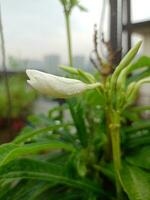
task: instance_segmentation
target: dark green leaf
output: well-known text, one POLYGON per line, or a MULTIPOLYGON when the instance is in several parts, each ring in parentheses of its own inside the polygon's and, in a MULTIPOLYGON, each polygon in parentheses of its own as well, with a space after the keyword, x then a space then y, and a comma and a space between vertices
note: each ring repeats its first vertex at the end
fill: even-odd
POLYGON ((140 120, 142 121, 138 121, 134 123, 133 124, 131 127, 124 128, 124 131, 129 134, 129 133, 134 132, 141 130, 146 129, 150 130, 150 121, 144 121, 140 120))
POLYGON ((130 155, 126 157, 127 162, 128 162, 133 165, 149 170, 150 170, 150 146, 146 146, 148 147, 144 147, 138 150, 130 155))
POLYGON ((123 169, 121 171, 121 175, 122 185, 130 200, 150 200, 150 176, 144 171, 139 168, 128 165, 124 163, 123 165, 123 169))
POLYGON ((53 141, 48 143, 43 143, 27 144, 23 146, 21 146, 13 144, 7 144, 1 145, 0 150, 0 165, 3 165, 11 160, 15 159, 16 158, 24 155, 28 155, 38 153, 44 151, 60 149, 64 149, 68 151, 73 151, 75 150, 73 146, 72 145, 57 141, 53 141))
POLYGON ((142 131, 131 134, 129 134, 126 138, 125 144, 124 144, 127 148, 131 149, 136 148, 141 148, 141 146, 150 145, 150 131, 146 130, 147 131, 142 131))
POLYGON ((77 130, 78 137, 82 145, 85 147, 87 146, 88 140, 87 128, 86 127, 84 113, 84 109, 80 102, 79 101, 78 105, 75 106, 75 102, 73 102, 77 100, 74 99, 74 101, 72 100, 68 101, 70 110, 75 126, 77 130))
POLYGON ((81 180, 72 179, 68 177, 63 175, 63 170, 62 166, 57 165, 48 163, 49 162, 43 162, 34 160, 26 159, 19 159, 21 160, 16 160, 12 161, 5 165, 0 167, 0 178, 3 179, 14 179, 12 180, 19 179, 32 179, 48 181, 57 183, 61 184, 60 183, 67 185, 71 187, 78 188, 85 190, 89 190, 94 192, 99 193, 101 192, 99 186, 92 182, 91 184, 90 181, 86 180, 81 180))

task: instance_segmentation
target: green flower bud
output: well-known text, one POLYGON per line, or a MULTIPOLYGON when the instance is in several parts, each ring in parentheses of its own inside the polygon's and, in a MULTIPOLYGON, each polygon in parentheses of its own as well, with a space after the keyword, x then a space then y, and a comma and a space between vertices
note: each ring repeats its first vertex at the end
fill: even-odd
POLYGON ((78 70, 72 67, 61 65, 59 67, 64 70, 64 71, 74 75, 78 75, 78 70))
POLYGON ((89 73, 85 72, 82 70, 78 69, 78 71, 79 75, 80 75, 84 78, 91 83, 95 83, 96 81, 94 77, 89 73))
POLYGON ((127 98, 130 96, 134 88, 135 88, 136 82, 133 82, 130 84, 129 85, 127 88, 127 93, 126 94, 127 98))
POLYGON ((145 83, 150 83, 150 76, 149 78, 145 78, 137 82, 136 83, 133 88, 128 97, 127 102, 128 105, 134 102, 135 99, 137 95, 137 93, 141 85, 145 83))
POLYGON ((75 75, 79 75, 85 79, 90 83, 95 83, 96 81, 94 77, 95 76, 93 76, 89 73, 79 69, 76 69, 72 67, 61 65, 60 64, 60 68, 69 73, 75 75))
MULTIPOLYGON (((121 61, 120 63, 114 72, 111 79, 111 85, 113 89, 115 86, 119 75, 122 70, 129 65, 129 64, 135 56, 137 53, 142 43, 142 41, 140 41, 135 45, 136 46, 132 48, 125 56, 121 61)), ((126 73, 128 72, 126 71, 125 71, 126 73)))

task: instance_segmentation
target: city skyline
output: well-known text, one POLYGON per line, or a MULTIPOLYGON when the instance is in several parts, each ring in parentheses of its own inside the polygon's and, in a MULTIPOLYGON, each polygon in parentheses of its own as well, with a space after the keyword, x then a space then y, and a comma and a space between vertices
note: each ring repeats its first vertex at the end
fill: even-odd
MULTIPOLYGON (((50 73, 59 75, 62 71, 59 66, 61 65, 65 65, 68 66, 68 63, 64 63, 62 60, 61 56, 58 54, 49 54, 51 55, 46 55, 41 59, 27 59, 29 58, 23 59, 11 56, 7 59, 7 66, 10 71, 12 70, 19 71, 25 70, 30 68, 40 70, 50 73)), ((91 71, 95 68, 92 67, 92 64, 89 59, 82 55, 76 55, 74 56, 73 57, 73 63, 75 68, 78 68, 83 69, 87 71, 91 71)), ((0 70, 2 69, 0 66, 0 70)))
MULTIPOLYGON (((6 47, 6 51, 7 55, 17 56, 23 59, 27 58, 30 59, 41 59, 44 55, 49 54, 60 54, 63 59, 63 62, 66 62, 68 58, 67 51, 67 43, 66 36, 65 23, 62 8, 58 0, 53 1, 49 0, 37 0, 39 1, 31 0, 21 0, 23 1, 15 0, 12 1, 8 0, 1 0, 2 8, 2 16, 4 28, 4 32, 6 47)), ((101 12, 102 4, 101 6, 102 1, 96 0, 94 2, 90 0, 81 0, 81 3, 87 7, 88 11, 87 13, 83 13, 75 9, 71 18, 72 26, 72 31, 73 51, 74 55, 82 54, 87 57, 88 57, 93 47, 93 27, 96 22, 99 26, 99 21, 101 12)), ((149 9, 150 1, 143 0, 142 5, 144 5, 144 9, 141 10, 140 0, 136 0, 136 4, 134 3, 134 11, 132 14, 132 20, 137 21, 143 19, 149 19, 150 17, 149 9)), ((108 9, 107 9, 104 29, 106 34, 108 34, 108 9)), ((135 0, 132 0, 132 5, 134 1, 135 2, 135 0)))

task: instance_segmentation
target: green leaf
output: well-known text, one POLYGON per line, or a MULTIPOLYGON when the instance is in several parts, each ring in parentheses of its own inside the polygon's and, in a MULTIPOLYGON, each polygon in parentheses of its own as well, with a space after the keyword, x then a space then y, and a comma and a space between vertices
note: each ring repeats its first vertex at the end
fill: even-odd
POLYGON ((61 65, 60 64, 60 68, 69 73, 70 74, 79 76, 77 77, 82 79, 83 77, 83 80, 89 83, 95 83, 96 82, 96 78, 95 80, 94 76, 89 73, 85 71, 80 69, 76 69, 72 67, 61 65))
POLYGON ((64 186, 60 186, 56 188, 54 188, 51 192, 51 190, 48 192, 44 194, 37 199, 35 200, 39 200, 43 199, 45 200, 45 197, 47 197, 46 200, 54 200, 52 199, 59 200, 70 200, 85 199, 84 196, 85 196, 85 192, 80 190, 80 192, 77 190, 73 189, 67 190, 69 189, 64 187, 64 186))
POLYGON ((134 132, 145 129, 150 129, 150 121, 144 121, 140 120, 142 121, 137 121, 136 123, 132 123, 134 124, 130 127, 124 128, 124 131, 129 134, 129 133, 134 132))
POLYGON ((150 111, 150 106, 146 105, 147 106, 140 106, 132 107, 130 110, 130 112, 135 112, 139 113, 145 111, 150 111))
POLYGON ((86 12, 88 11, 87 8, 83 7, 85 6, 79 5, 78 6, 78 7, 81 11, 86 12))
POLYGON ((61 65, 60 64, 60 69, 61 69, 68 73, 72 75, 78 75, 78 70, 75 68, 69 66, 61 65))
POLYGON ((11 160, 12 160, 19 157, 24 155, 28 155, 38 153, 42 151, 50 150, 51 149, 63 149, 69 151, 73 151, 75 150, 73 146, 69 144, 63 142, 55 141, 51 141, 53 142, 45 143, 41 143, 27 144, 23 146, 21 146, 14 144, 5 144, 0 146, 0 166, 5 164, 11 160))
MULTIPOLYGON (((78 137, 80 141, 82 146, 86 147, 88 142, 88 136, 85 122, 84 111, 83 104, 82 106, 80 102, 79 101, 78 105, 75 106, 75 104, 76 99, 73 100, 69 100, 68 102, 70 110, 75 126, 77 130, 78 137)), ((77 101, 76 103, 77 104, 77 101)))
MULTIPOLYGON (((150 143, 150 123, 147 121, 137 120, 137 121, 133 123, 131 127, 124 127, 122 130, 124 133, 125 138, 124 147, 128 149, 135 148, 142 148, 139 146, 145 145, 149 145, 150 143)), ((132 113, 134 113, 133 111, 132 113)))
POLYGON ((126 161, 133 165, 137 166, 138 167, 144 168, 145 169, 150 170, 150 146, 145 146, 147 147, 144 147, 138 150, 129 156, 126 157, 126 161))
POLYGON ((71 5, 72 7, 78 4, 78 0, 70 0, 71 5))
POLYGON ((150 57, 146 56, 143 56, 139 58, 135 63, 131 64, 130 71, 128 72, 133 72, 131 71, 135 70, 145 67, 150 67, 150 57))
MULTIPOLYGON (((56 185, 55 183, 51 184, 50 182, 41 181, 33 180, 22 180, 17 183, 19 184, 14 184, 14 186, 13 187, 7 186, 8 190, 8 191, 2 194, 1 192, 0 195, 0 200, 4 200, 2 199, 9 200, 34 200, 46 190, 49 189, 55 185, 56 185)), ((4 188, 0 189, 3 190, 4 188)))
POLYGON ((87 165, 86 167, 87 162, 87 158, 88 156, 87 151, 83 150, 81 150, 80 153, 78 153, 76 157, 77 157, 76 160, 76 166, 78 174, 82 177, 84 177, 87 173, 87 165))
POLYGON ((128 84, 132 82, 136 82, 142 79, 150 76, 150 69, 147 69, 142 72, 136 73, 138 74, 132 75, 130 78, 129 76, 127 83, 128 81, 128 84))
POLYGON ((126 141, 124 145, 126 146, 126 148, 130 149, 130 150, 135 148, 138 147, 136 148, 141 148, 141 146, 146 145, 150 145, 150 130, 145 130, 147 131, 142 131, 131 134, 127 136, 126 141))
POLYGON ((60 128, 69 126, 71 124, 60 124, 58 125, 52 125, 48 127, 39 129, 32 131, 25 132, 25 133, 20 135, 17 137, 16 138, 13 142, 13 143, 18 144, 25 142, 29 140, 30 140, 36 136, 41 134, 45 134, 46 132, 51 131, 58 130, 60 128))
POLYGON ((77 188, 85 190, 93 191, 94 192, 99 193, 101 192, 99 186, 94 183, 95 182, 91 182, 88 180, 80 180, 72 179, 64 175, 63 174, 63 167, 58 165, 46 162, 36 161, 38 160, 22 159, 18 159, 20 160, 15 160, 10 162, 5 165, 0 167, 0 178, 5 180, 8 179, 16 180, 17 179, 32 179, 48 181, 53 182, 60 184, 60 183, 63 184, 67 185, 71 187, 77 188))
POLYGON ((78 72, 79 76, 80 76, 86 81, 89 83, 96 83, 96 78, 95 80, 94 76, 91 75, 91 74, 80 69, 78 69, 78 72))
POLYGON ((117 78, 118 80, 120 73, 121 75, 122 70, 123 70, 128 67, 128 66, 133 59, 136 55, 142 43, 142 41, 140 41, 131 49, 130 50, 124 57, 116 68, 111 78, 111 84, 112 88, 114 88, 116 84, 117 78))
POLYGON ((7 195, 10 191, 11 190, 9 181, 5 181, 5 184, 4 181, 1 180, 0 183, 0 200, 6 199, 7 200, 6 195, 7 197, 7 195))
POLYGON ((121 178, 121 182, 124 190, 127 194, 130 200, 150 200, 150 178, 149 174, 139 168, 132 166, 128 165, 124 163, 123 165, 123 169, 121 171, 121 175, 120 173, 121 178))

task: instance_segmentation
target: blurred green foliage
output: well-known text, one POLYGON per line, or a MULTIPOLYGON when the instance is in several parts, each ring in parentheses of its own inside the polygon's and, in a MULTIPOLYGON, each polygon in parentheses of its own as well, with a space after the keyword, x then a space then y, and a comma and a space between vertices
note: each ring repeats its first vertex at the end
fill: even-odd
MULTIPOLYGON (((9 83, 11 99, 12 108, 11 113, 11 117, 13 118, 20 117, 24 117, 28 114, 31 113, 33 101, 34 101, 37 93, 27 86, 26 81, 26 76, 24 75, 11 75, 9 78, 9 83)), ((1 77, 0 84, 0 117, 2 118, 6 118, 7 116, 7 112, 8 100, 6 94, 4 81, 1 77)))

